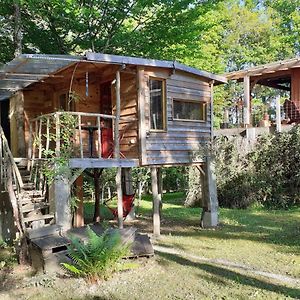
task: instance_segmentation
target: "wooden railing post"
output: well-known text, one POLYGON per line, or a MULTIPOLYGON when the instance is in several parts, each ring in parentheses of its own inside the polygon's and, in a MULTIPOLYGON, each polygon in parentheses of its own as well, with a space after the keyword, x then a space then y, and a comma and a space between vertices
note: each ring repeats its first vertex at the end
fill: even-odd
POLYGON ((32 156, 33 137, 31 136, 33 136, 32 127, 32 123, 33 122, 29 121, 29 132, 28 149, 28 158, 27 169, 29 172, 30 168, 30 167, 32 156))
POLYGON ((43 147, 42 142, 42 121, 43 123, 42 119, 40 119, 39 124, 38 138, 39 142, 39 149, 38 158, 41 159, 42 157, 42 145, 43 147))
POLYGON ((80 157, 83 158, 83 150, 82 139, 82 135, 81 120, 81 115, 78 115, 78 124, 79 134, 80 150, 80 157))
POLYGON ((57 112, 55 115, 56 127, 56 148, 55 150, 57 158, 60 154, 60 116, 57 112))
POLYGON ((101 140, 101 129, 100 122, 100 118, 98 115, 97 119, 98 135, 98 158, 101 158, 102 147, 101 140))

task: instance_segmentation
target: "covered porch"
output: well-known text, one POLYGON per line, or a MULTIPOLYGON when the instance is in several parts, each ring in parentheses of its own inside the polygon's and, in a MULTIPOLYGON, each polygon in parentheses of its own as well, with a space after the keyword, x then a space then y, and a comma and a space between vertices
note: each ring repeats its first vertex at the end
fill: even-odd
POLYGON ((235 135, 242 133, 247 128, 256 128, 256 131, 267 132, 287 130, 294 124, 300 123, 300 115, 299 111, 300 105, 300 58, 295 58, 287 60, 280 61, 226 74, 227 79, 232 82, 240 83, 235 99, 231 101, 232 105, 225 108, 223 114, 223 119, 221 123, 221 130, 217 131, 216 134, 235 135))

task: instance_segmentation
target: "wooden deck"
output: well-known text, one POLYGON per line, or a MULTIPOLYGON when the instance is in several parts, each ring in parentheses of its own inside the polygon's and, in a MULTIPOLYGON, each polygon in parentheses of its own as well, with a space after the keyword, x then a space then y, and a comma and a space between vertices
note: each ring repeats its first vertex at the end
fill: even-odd
POLYGON ((111 159, 93 158, 73 158, 72 160, 71 158, 69 164, 70 168, 79 168, 83 169, 90 168, 110 168, 117 167, 128 168, 135 167, 139 166, 139 160, 137 159, 117 159, 109 158, 111 159))

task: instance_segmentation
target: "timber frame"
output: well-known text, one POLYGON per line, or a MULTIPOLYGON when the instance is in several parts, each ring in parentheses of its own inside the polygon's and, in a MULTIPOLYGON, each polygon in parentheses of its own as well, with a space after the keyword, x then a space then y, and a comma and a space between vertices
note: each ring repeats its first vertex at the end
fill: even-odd
MULTIPOLYGON (((10 147, 14 156, 26 158, 28 162, 28 169, 32 170, 39 165, 39 161, 48 160, 46 153, 51 150, 60 158, 62 138, 61 117, 66 114, 73 117, 76 122, 76 130, 73 141, 75 149, 69 161, 69 168, 78 170, 73 177, 57 178, 51 192, 55 215, 56 224, 65 230, 71 226, 69 206, 70 186, 75 182, 78 193, 82 199, 82 178, 80 174, 86 169, 117 168, 116 182, 118 201, 118 226, 123 229, 122 186, 121 178, 123 169, 141 166, 151 166, 154 221, 154 235, 160 235, 159 225, 162 189, 160 168, 166 166, 192 165, 202 166, 208 182, 212 181, 210 173, 210 163, 207 158, 196 155, 203 146, 211 141, 213 134, 213 83, 221 84, 226 82, 226 78, 203 71, 172 61, 163 61, 140 58, 91 53, 81 57, 58 55, 22 55, 5 65, 0 74, 0 100, 10 99, 10 147), (151 78, 163 80, 164 121, 164 130, 151 130, 150 125, 151 120, 150 109, 149 82, 151 78), (183 120, 174 118, 173 99, 194 103, 202 103, 205 107, 203 120, 183 120), (61 111, 62 95, 69 101, 64 105, 73 111, 61 111), (54 142, 50 137, 55 136, 54 142)), ((75 225, 82 225, 83 220, 82 213, 84 204, 80 203, 78 210, 80 215, 75 217, 75 225)), ((207 197, 215 202, 217 197, 210 197, 210 191, 207 197)), ((208 191, 214 186, 208 183, 208 191)), ((3 119, 0 125, 5 125, 3 119)))

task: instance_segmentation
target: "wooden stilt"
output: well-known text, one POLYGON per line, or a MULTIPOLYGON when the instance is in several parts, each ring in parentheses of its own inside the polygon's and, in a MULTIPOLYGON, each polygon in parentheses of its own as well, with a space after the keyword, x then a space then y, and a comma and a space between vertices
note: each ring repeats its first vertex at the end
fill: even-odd
POLYGON ((161 168, 157 168, 157 175, 158 189, 159 205, 159 211, 160 217, 161 219, 162 203, 163 188, 162 175, 162 170, 161 168))
POLYGON ((117 169, 116 179, 117 195, 117 201, 118 219, 118 223, 119 229, 123 229, 123 206, 122 197, 123 199, 122 186, 121 178, 122 174, 122 169, 123 168, 119 167, 117 169))
POLYGON ((152 189, 153 205, 153 235, 156 237, 160 236, 160 199, 158 187, 158 178, 157 169, 156 167, 152 167, 151 170, 152 189))
POLYGON ((76 187, 76 195, 79 200, 78 207, 76 210, 75 217, 75 227, 79 227, 84 226, 84 213, 83 194, 83 175, 81 175, 76 179, 75 183, 76 187))
POLYGON ((203 190, 203 210, 201 216, 201 227, 216 227, 218 224, 218 205, 217 194, 216 181, 214 171, 214 165, 211 161, 207 156, 205 165, 203 167, 205 176, 203 176, 202 186, 203 190))
POLYGON ((95 223, 99 223, 100 221, 100 190, 99 179, 100 175, 102 172, 97 169, 94 169, 94 180, 95 198, 95 202, 94 215, 93 220, 95 223))

